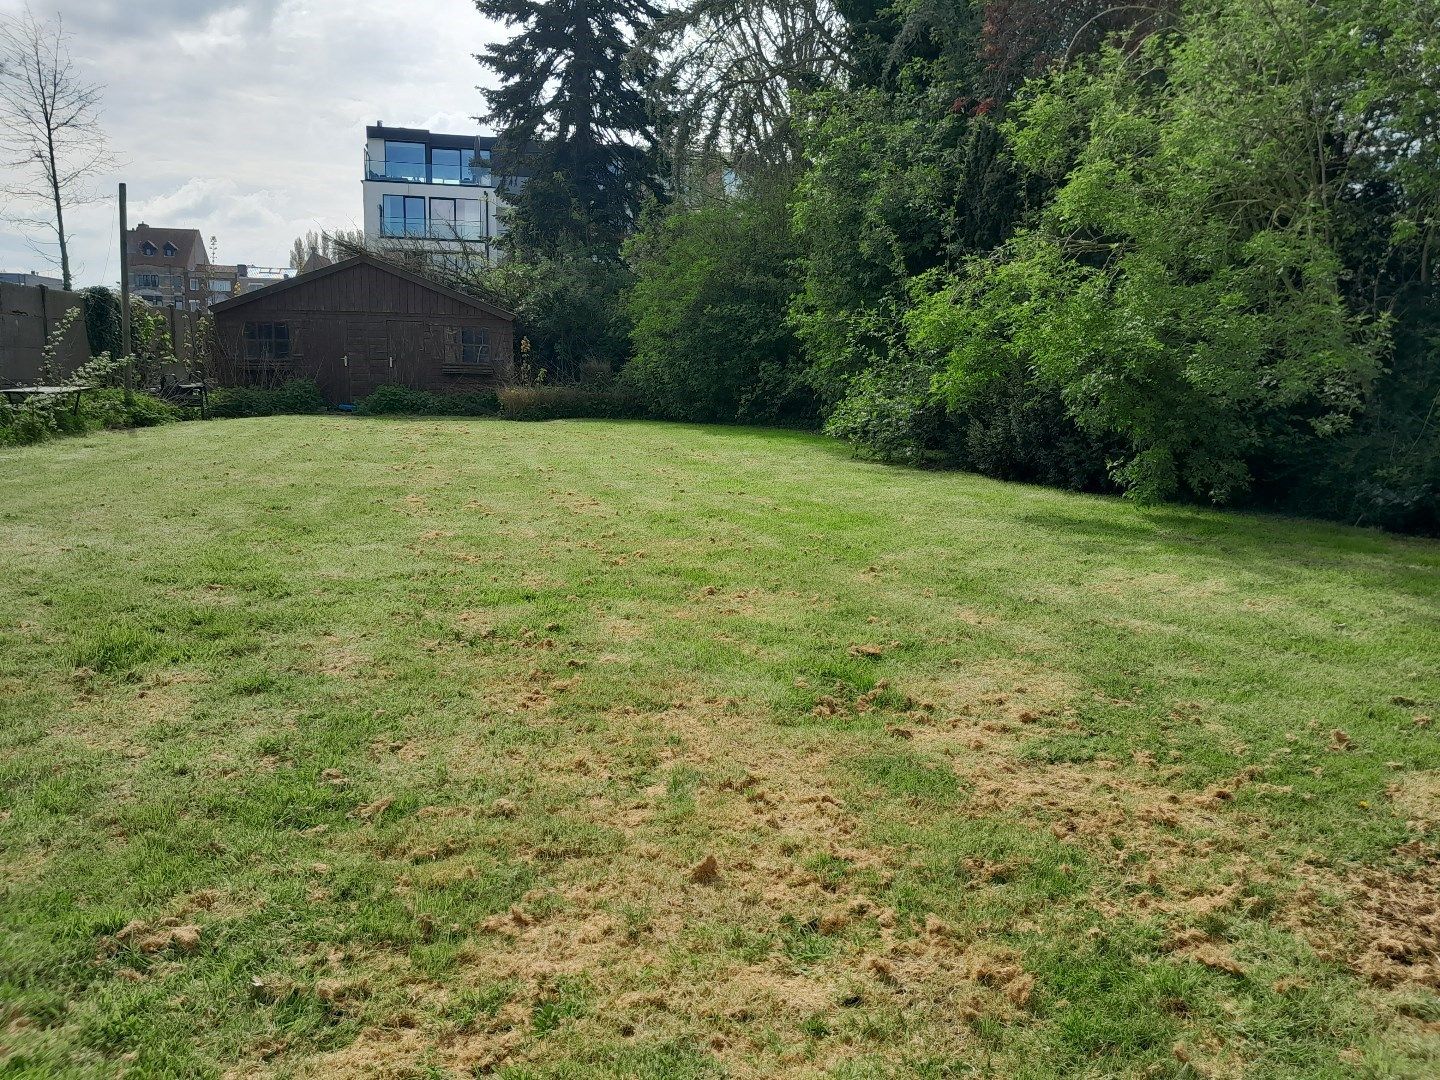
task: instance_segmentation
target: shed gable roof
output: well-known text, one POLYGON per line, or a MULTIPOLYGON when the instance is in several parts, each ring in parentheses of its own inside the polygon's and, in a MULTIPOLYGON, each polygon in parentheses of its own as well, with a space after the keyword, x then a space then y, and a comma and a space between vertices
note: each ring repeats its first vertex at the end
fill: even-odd
POLYGON ((210 306, 211 311, 217 313, 230 311, 261 299, 269 298, 290 290, 304 287, 321 279, 367 266, 418 285, 435 293, 507 321, 514 321, 514 314, 478 298, 434 281, 367 253, 353 256, 324 267, 300 273, 295 276, 210 306))

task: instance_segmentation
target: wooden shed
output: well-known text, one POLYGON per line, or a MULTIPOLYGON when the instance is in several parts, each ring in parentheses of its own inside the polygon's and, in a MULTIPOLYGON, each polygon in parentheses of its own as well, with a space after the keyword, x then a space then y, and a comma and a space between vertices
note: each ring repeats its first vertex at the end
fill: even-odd
POLYGON ((213 305, 219 378, 226 383, 271 385, 292 378, 314 378, 329 403, 357 402, 381 385, 394 384, 439 392, 461 392, 494 387, 512 363, 513 314, 371 255, 359 255, 213 305))

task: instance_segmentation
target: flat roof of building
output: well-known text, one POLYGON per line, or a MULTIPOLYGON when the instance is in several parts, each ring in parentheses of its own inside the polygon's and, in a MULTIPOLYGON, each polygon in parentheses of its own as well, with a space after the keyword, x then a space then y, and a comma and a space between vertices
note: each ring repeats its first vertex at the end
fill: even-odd
POLYGON ((440 133, 424 129, 389 126, 379 124, 366 126, 367 139, 382 139, 395 141, 423 143, 435 148, 472 149, 493 149, 497 141, 496 136, 488 136, 477 133, 469 135, 440 133))

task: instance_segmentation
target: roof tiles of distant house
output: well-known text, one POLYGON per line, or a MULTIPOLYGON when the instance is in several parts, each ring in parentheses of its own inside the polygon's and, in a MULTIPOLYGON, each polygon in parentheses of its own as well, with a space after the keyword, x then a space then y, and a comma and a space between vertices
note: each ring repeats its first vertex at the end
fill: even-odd
POLYGON ((201 231, 193 229, 154 228, 140 222, 127 236, 127 247, 130 260, 148 265, 158 262, 188 268, 199 265, 209 265, 201 231), (148 253, 144 247, 147 243, 155 249, 153 254, 148 253), (172 248, 175 254, 166 254, 172 248))

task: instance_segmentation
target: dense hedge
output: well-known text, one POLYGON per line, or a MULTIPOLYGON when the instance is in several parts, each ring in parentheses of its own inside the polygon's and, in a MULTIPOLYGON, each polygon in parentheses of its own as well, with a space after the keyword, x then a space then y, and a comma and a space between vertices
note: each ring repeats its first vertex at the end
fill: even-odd
POLYGON ((357 404, 356 413, 368 416, 392 415, 433 416, 495 416, 501 407, 494 390, 441 394, 399 385, 386 385, 379 388, 357 404))
POLYGON ((533 421, 573 418, 628 418, 643 415, 644 411, 639 402, 619 389, 596 389, 565 385, 505 387, 498 391, 501 417, 512 420, 533 421))

